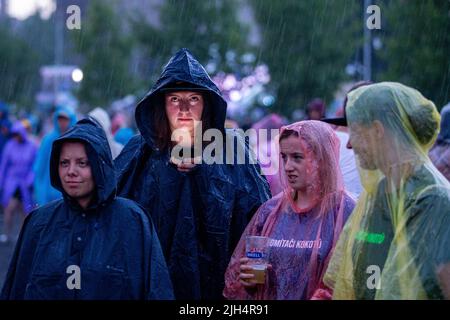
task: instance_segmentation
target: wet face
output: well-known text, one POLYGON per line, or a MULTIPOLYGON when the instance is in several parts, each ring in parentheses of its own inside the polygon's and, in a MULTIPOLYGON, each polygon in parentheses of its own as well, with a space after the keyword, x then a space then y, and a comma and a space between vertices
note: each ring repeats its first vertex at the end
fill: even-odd
POLYGON ((68 130, 69 126, 69 122, 70 122, 69 118, 63 116, 59 116, 57 119, 58 126, 61 133, 62 134, 64 133, 68 130))
MULTIPOLYGON (((280 153, 283 163, 285 176, 290 186, 297 191, 305 191, 308 187, 313 186, 314 182, 318 183, 318 169, 315 161, 305 154, 303 146, 300 139, 294 135, 290 135, 280 141, 280 153)), ((307 153, 312 154, 312 151, 307 153)))
POLYGON ((83 208, 92 198, 94 194, 95 184, 84 144, 77 142, 65 142, 62 146, 60 156, 58 169, 59 171, 59 175, 64 191, 71 197, 79 202, 83 208))
POLYGON ((201 121, 204 105, 204 101, 203 97, 200 93, 191 91, 178 91, 165 94, 165 108, 171 131, 172 132, 177 129, 187 129, 193 136, 194 128, 194 121, 201 121))
POLYGON ((377 170, 376 160, 377 150, 377 145, 375 137, 377 136, 376 132, 376 128, 373 126, 365 126, 358 124, 350 124, 349 129, 350 137, 348 142, 347 147, 353 149, 359 161, 360 166, 364 169, 369 170, 377 170))

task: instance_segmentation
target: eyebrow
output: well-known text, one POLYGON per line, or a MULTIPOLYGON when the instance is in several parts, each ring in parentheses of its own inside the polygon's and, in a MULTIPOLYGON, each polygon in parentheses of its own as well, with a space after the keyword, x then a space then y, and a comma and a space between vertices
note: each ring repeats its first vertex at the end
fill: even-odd
MULTIPOLYGON (((290 153, 286 153, 288 154, 293 155, 305 156, 303 155, 305 154, 298 152, 294 152, 290 153)), ((286 155, 287 154, 283 152, 280 151, 281 156, 282 155, 286 155)))
MULTIPOLYGON (((87 160, 88 162, 88 158, 86 157, 82 157, 74 159, 78 161, 79 160, 87 160)), ((67 160, 71 160, 68 158, 60 158, 60 161, 67 160)))

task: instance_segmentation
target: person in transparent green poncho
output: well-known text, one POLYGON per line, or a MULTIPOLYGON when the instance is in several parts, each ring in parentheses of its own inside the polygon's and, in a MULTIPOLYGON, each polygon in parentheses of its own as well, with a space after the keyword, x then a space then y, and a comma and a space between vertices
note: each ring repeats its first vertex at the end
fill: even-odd
POLYGON ((364 189, 354 210, 343 230, 324 278, 324 284, 333 289, 333 299, 442 299, 448 296, 448 274, 450 259, 450 184, 433 165, 427 155, 438 134, 440 116, 434 104, 425 98, 416 90, 398 83, 385 82, 361 87, 349 93, 346 115, 350 131, 350 144, 356 153, 358 168, 364 189))

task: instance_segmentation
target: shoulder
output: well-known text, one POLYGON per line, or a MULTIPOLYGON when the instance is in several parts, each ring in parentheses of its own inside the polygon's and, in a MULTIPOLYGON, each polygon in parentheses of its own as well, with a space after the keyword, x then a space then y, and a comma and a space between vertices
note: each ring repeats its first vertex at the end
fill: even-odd
POLYGON ((267 219, 268 215, 279 206, 281 205, 285 205, 286 204, 281 202, 285 201, 285 198, 283 192, 282 192, 277 195, 271 198, 262 204, 258 210, 258 221, 263 222, 267 219))
POLYGON ((125 223, 137 223, 137 222, 141 223, 144 221, 151 221, 151 219, 144 208, 134 201, 132 200, 121 197, 116 197, 110 205, 110 209, 112 205, 112 209, 111 211, 115 217, 121 220, 125 223))
POLYGON ((429 213, 430 212, 437 213, 440 215, 450 216, 450 186, 436 184, 428 186, 418 193, 412 204, 413 208, 423 210, 427 209, 429 213))
POLYGON ((129 142, 125 145, 119 155, 114 160, 114 166, 117 171, 119 176, 119 181, 123 172, 127 170, 137 158, 139 158, 144 147, 145 141, 142 136, 138 134, 132 137, 129 142))
POLYGON ((27 215, 26 219, 26 223, 28 227, 36 227, 43 226, 47 225, 52 218, 65 204, 63 199, 59 199, 50 202, 33 210, 27 215))

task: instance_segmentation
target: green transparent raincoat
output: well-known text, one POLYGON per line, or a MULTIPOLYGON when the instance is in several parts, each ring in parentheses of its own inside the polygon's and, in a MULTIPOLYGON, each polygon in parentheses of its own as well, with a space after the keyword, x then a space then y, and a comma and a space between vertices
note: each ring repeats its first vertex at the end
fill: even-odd
POLYGON ((450 267, 450 184, 433 165, 428 157, 428 152, 435 140, 439 131, 440 116, 433 103, 425 98, 416 90, 397 83, 384 82, 359 88, 349 93, 346 113, 351 135, 350 140, 357 158, 357 163, 364 189, 352 214, 345 226, 338 242, 324 279, 325 284, 334 290, 333 299, 441 299, 445 297, 443 278, 440 270, 450 267))

